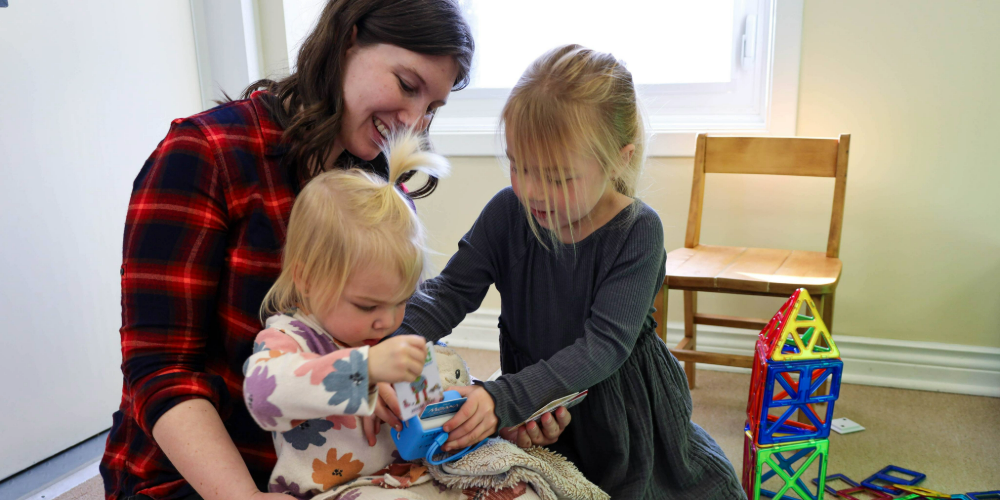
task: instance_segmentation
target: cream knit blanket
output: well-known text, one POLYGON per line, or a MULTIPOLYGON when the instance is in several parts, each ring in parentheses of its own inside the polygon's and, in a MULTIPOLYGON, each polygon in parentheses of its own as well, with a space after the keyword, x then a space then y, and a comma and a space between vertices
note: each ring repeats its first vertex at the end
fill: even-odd
POLYGON ((516 486, 521 480, 530 485, 543 500, 569 499, 574 500, 606 500, 611 498, 581 474, 577 467, 560 455, 541 447, 522 449, 503 439, 493 438, 481 447, 458 460, 440 465, 427 464, 430 475, 437 481, 451 488, 479 487, 497 489, 516 486))

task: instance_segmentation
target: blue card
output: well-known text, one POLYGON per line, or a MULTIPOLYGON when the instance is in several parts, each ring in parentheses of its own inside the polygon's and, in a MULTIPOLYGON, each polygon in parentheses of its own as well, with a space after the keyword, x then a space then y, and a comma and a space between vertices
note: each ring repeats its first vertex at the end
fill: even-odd
POLYGON ((420 415, 420 419, 426 419, 452 413, 456 413, 467 400, 463 397, 458 399, 442 401, 441 402, 429 404, 420 415))

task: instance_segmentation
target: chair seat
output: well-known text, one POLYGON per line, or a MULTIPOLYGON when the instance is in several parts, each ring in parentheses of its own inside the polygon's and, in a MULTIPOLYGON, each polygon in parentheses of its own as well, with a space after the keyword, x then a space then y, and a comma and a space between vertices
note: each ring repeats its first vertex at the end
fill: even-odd
POLYGON ((673 289, 730 293, 735 292, 774 295, 791 295, 797 288, 804 288, 814 295, 822 295, 834 292, 842 270, 841 259, 827 257, 825 253, 819 252, 706 245, 699 245, 694 248, 680 248, 669 252, 666 264, 666 276, 664 284, 673 289))

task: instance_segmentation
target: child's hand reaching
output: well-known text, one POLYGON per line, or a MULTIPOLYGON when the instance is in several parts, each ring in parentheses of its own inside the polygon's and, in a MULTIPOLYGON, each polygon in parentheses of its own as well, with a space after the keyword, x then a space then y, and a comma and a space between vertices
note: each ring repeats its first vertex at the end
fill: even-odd
POLYGON ((443 430, 449 434, 449 439, 443 447, 444 451, 457 450, 476 443, 494 434, 497 430, 498 420, 494 412, 495 403, 491 395, 481 386, 451 387, 456 391, 468 399, 453 418, 444 424, 443 430))
POLYGON ((422 373, 426 352, 426 340, 422 337, 415 335, 400 335, 386 340, 370 348, 368 364, 370 385, 382 382, 394 383, 399 382, 412 382, 422 373))
POLYGON ((522 448, 529 448, 533 446, 546 446, 555 442, 572 419, 570 413, 565 407, 560 407, 556 411, 544 413, 538 421, 519 426, 503 428, 499 432, 500 437, 514 443, 522 448))

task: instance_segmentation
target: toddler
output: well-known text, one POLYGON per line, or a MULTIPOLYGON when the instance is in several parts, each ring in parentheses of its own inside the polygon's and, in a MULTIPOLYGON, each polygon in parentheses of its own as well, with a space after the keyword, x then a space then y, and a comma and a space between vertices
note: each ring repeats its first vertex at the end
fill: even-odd
POLYGON ((406 196, 394 186, 400 176, 417 169, 441 178, 449 168, 444 158, 424 151, 420 140, 410 132, 395 138, 388 152, 389 180, 357 170, 336 170, 317 175, 298 195, 290 217, 280 276, 264 298, 261 315, 271 315, 255 340, 254 353, 245 363, 244 400, 252 416, 263 429, 271 431, 278 460, 269 480, 269 490, 306 498, 381 469, 393 461, 394 443, 375 418, 358 418, 380 412, 376 383, 413 382, 424 368, 425 340, 418 336, 401 336, 379 342, 399 327, 407 303, 424 269, 424 231, 406 196))

